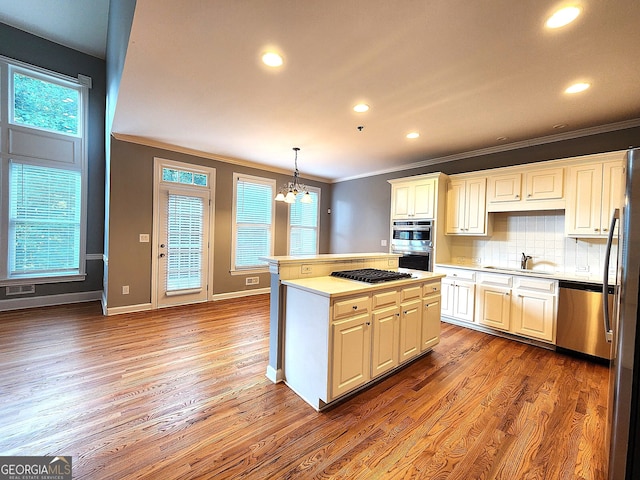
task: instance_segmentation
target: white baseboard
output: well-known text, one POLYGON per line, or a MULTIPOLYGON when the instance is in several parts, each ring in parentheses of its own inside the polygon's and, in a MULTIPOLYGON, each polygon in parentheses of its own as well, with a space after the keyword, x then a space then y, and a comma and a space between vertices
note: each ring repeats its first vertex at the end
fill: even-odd
POLYGON ((79 292, 63 294, 39 296, 15 299, 0 300, 0 311, 6 311, 39 307, 94 301, 102 299, 103 295, 102 291, 79 292))
POLYGON ((270 288, 264 288, 248 290, 216 294, 212 296, 212 300, 215 301, 229 299, 238 298, 257 295, 268 294, 270 293, 270 288))
POLYGON ((129 313, 133 313, 143 311, 148 311, 153 309, 151 303, 129 305, 118 307, 105 307, 105 304, 103 302, 103 314, 108 316, 129 313))
POLYGON ((284 379, 284 374, 282 369, 274 369, 270 364, 267 368, 266 375, 267 378, 274 383, 278 383, 283 381, 284 379))
MULTIPOLYGON (((113 315, 153 310, 153 305, 149 303, 123 306, 119 307, 110 307, 106 306, 106 299, 103 294, 102 299, 102 304, 103 314, 108 316, 113 315)), ((270 288, 263 288, 261 289, 255 289, 244 291, 230 292, 221 294, 213 295, 211 300, 216 301, 265 294, 270 294, 270 288)))

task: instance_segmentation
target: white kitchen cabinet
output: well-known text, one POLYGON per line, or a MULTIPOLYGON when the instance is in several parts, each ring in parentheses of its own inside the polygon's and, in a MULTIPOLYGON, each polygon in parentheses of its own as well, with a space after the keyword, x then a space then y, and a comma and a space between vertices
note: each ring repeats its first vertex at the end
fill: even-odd
POLYGON ((400 325, 399 332, 400 336, 399 357, 399 362, 402 363, 411 359, 421 352, 421 331, 422 309, 421 299, 422 295, 422 286, 406 289, 401 293, 400 316, 400 325))
POLYGON ((447 188, 446 221, 446 234, 451 235, 487 235, 486 196, 486 177, 480 177, 478 178, 458 179, 453 179, 448 183, 447 188))
POLYGON ((475 288, 475 271, 447 269, 447 277, 443 278, 441 284, 441 299, 442 303, 441 310, 442 315, 469 322, 474 322, 475 288))
POLYGON ((564 192, 564 167, 556 167, 554 168, 543 168, 539 169, 533 168, 525 173, 525 194, 524 199, 528 202, 532 202, 546 200, 562 199, 564 192))
POLYGON ((512 326, 511 331, 516 334, 548 342, 555 343, 556 325, 557 295, 558 281, 526 277, 515 277, 515 286, 513 290, 512 309, 512 326))
POLYGON ((412 279, 394 288, 380 285, 357 287, 365 292, 356 294, 352 286, 347 287, 353 294, 339 294, 345 287, 340 279, 324 277, 283 281, 286 288, 286 323, 284 331, 284 379, 288 386, 317 410, 340 397, 365 385, 377 377, 389 374, 401 364, 431 349, 439 340, 439 324, 435 331, 436 313, 435 307, 429 314, 431 328, 423 333, 422 300, 426 293, 436 297, 440 291, 440 276, 424 273, 430 278, 421 280, 412 279), (424 336, 430 336, 429 341, 422 345, 424 336))
POLYGON ((566 235, 577 237, 607 237, 613 209, 621 206, 624 186, 624 166, 622 161, 614 160, 615 161, 599 162, 577 165, 569 168, 569 176, 567 202, 565 217, 566 235))
MULTIPOLYGON (((441 327, 441 295, 438 293, 432 293, 429 289, 429 294, 423 298, 422 303, 423 307, 422 312, 421 341, 421 351, 425 351, 431 349, 439 343, 441 327)), ((425 285, 425 293, 428 287, 425 285)), ((436 292, 440 292, 439 287, 436 292)))
POLYGON ((511 324, 510 320, 511 310, 511 289, 510 285, 511 277, 493 275, 493 279, 500 279, 500 282, 496 282, 486 281, 486 278, 481 278, 477 286, 476 317, 476 322, 486 326, 502 330, 509 331, 511 324))
POLYGON ((372 350, 371 377, 373 378, 382 374, 394 368, 398 365, 399 334, 399 318, 400 314, 399 305, 399 294, 397 290, 391 290, 389 291, 377 292, 372 294, 372 350))
POLYGON ((370 380, 371 362, 370 350, 371 340, 371 320, 369 314, 357 314, 342 320, 336 321, 331 324, 331 341, 332 361, 331 390, 330 398, 335 398, 366 383, 370 380))
POLYGON ((488 176, 488 183, 487 202, 490 204, 506 202, 513 202, 521 200, 521 193, 522 173, 518 172, 516 173, 488 176))
POLYGON ((392 198, 391 213, 393 219, 433 219, 435 216, 435 206, 437 182, 436 178, 423 179, 392 184, 392 198))

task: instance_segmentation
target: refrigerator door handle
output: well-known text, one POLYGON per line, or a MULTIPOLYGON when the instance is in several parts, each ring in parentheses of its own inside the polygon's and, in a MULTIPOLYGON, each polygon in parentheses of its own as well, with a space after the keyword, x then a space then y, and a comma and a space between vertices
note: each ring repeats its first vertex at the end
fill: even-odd
POLYGON ((604 325, 605 335, 607 342, 611 343, 613 339, 613 332, 611 328, 611 323, 608 297, 609 285, 608 281, 609 277, 609 267, 612 245, 615 226, 620 217, 620 211, 617 207, 613 213, 608 234, 608 237, 604 262, 603 283, 603 293, 602 297, 603 299, 604 325))

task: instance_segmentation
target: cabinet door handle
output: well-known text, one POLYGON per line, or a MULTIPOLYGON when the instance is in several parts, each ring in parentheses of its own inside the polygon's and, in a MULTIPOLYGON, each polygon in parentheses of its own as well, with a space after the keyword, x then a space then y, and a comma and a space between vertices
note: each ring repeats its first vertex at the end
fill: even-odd
POLYGON ((433 287, 433 291, 437 291, 437 287, 433 287))
POLYGON ((594 231, 597 232, 599 231, 599 228, 594 228, 594 231))
POLYGON ((509 296, 511 294, 509 292, 505 292, 505 296, 509 296))
POLYGON ((352 308, 353 310, 357 310, 358 306, 356 305, 355 304, 352 308))
POLYGON ((519 198, 519 195, 517 194, 516 193, 515 198, 519 198))
POLYGON ((527 197, 531 197, 533 195, 529 193, 528 195, 527 193, 527 197))
POLYGON ((366 325, 369 326, 371 325, 371 322, 366 322, 366 325))

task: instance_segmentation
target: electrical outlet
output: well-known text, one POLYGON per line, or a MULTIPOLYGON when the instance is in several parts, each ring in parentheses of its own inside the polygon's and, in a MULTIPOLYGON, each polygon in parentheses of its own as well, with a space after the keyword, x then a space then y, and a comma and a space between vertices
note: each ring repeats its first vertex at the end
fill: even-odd
POLYGON ((247 277, 245 281, 245 285, 255 285, 259 284, 259 277, 247 277))
POLYGON ((387 241, 386 239, 382 239, 380 243, 381 246, 386 247, 387 245, 387 241))
POLYGON ((128 295, 129 293, 129 286, 127 285, 123 285, 122 288, 122 294, 124 295, 128 295))
POLYGON ((302 265, 301 268, 301 274, 311 274, 312 272, 312 266, 310 265, 302 265))
POLYGON ((149 234, 139 234, 139 242, 142 243, 147 243, 150 241, 150 237, 149 234))

